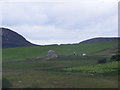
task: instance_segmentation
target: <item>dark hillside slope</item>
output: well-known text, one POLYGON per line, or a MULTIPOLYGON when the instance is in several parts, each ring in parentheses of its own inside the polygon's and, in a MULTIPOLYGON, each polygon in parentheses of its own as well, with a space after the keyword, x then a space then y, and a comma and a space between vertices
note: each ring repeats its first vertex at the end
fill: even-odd
POLYGON ((120 37, 97 37, 99 38, 94 38, 90 39, 80 42, 80 44, 83 43, 87 43, 85 44, 90 43, 100 43, 111 42, 115 42, 120 41, 120 37))
POLYGON ((0 33, 1 31, 0 36, 1 39, 2 37, 2 48, 12 48, 19 47, 23 47, 36 46, 36 45, 31 43, 24 38, 24 37, 13 31, 9 29, 5 28, 0 28, 0 33))

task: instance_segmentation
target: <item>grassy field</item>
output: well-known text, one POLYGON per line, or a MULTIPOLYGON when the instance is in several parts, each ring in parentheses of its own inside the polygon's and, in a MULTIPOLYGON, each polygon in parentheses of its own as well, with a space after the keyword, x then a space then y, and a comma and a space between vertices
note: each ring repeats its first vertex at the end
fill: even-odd
POLYGON ((85 66, 74 67, 68 68, 64 68, 63 70, 71 72, 79 72, 87 74, 87 73, 92 74, 98 74, 107 73, 118 72, 118 62, 117 61, 115 62, 111 62, 104 64, 100 64, 88 66, 89 65, 85 66))
MULTIPOLYGON (((91 69, 90 67, 96 66, 98 67, 97 61, 103 59, 103 57, 93 56, 83 56, 85 57, 77 56, 69 56, 71 57, 65 56, 67 57, 60 57, 52 59, 47 60, 43 59, 33 62, 24 62, 18 63, 18 62, 10 64, 9 63, 3 64, 3 77, 8 79, 12 85, 11 87, 26 88, 117 88, 118 86, 118 76, 117 71, 115 72, 109 72, 109 74, 105 73, 107 72, 101 73, 97 73, 93 75, 92 76, 90 72, 82 73, 78 71, 76 72, 73 72, 66 70, 70 68, 83 67, 82 68, 83 72, 85 69, 84 67, 90 71, 92 70, 93 72, 93 68, 91 69)), ((104 67, 100 67, 99 66, 99 70, 105 69, 105 67, 104 65, 106 64, 103 64, 104 67)), ((116 68, 117 63, 115 62, 112 63, 116 64, 115 66, 116 68)), ((96 72, 96 69, 95 70, 96 72)))
POLYGON ((23 72, 15 72, 7 71, 9 72, 4 73, 6 72, 3 73, 4 77, 8 79, 12 85, 11 88, 13 87, 14 88, 118 88, 118 83, 117 79, 118 80, 117 76, 101 76, 103 75, 99 76, 85 76, 84 74, 84 76, 77 73, 67 73, 61 72, 63 73, 59 72, 34 72, 36 71, 32 72, 27 72, 29 71, 23 72))
POLYGON ((98 43, 88 44, 84 44, 68 45, 61 45, 59 46, 55 45, 51 46, 47 46, 31 47, 16 48, 4 49, 3 50, 3 61, 10 61, 19 60, 23 60, 31 58, 39 57, 43 57, 47 55, 48 50, 52 50, 51 49, 56 51, 59 54, 73 54, 73 52, 76 52, 78 54, 87 53, 85 54, 90 54, 98 52, 102 50, 103 50, 116 46, 117 48, 118 43, 116 42, 110 42, 108 43, 98 43))
POLYGON ((112 47, 117 47, 117 43, 115 42, 111 42, 109 43, 101 43, 87 44, 71 45, 51 46, 32 47, 20 48, 3 49, 3 66, 2 64, 3 70, 3 78, 4 84, 2 85, 8 85, 5 87, 18 88, 118 88, 118 62, 114 61, 115 62, 109 62, 110 59, 112 55, 111 50, 117 50, 112 47), (47 55, 47 51, 51 49, 54 50, 59 54, 73 54, 73 52, 76 52, 77 54, 86 53, 88 54, 85 56, 72 56, 74 55, 68 56, 63 56, 51 59, 43 58, 35 58, 38 57, 43 57, 47 55), (102 64, 97 64, 99 60, 103 60, 101 59, 106 59, 108 63, 102 64), (107 49, 107 55, 106 52, 105 52, 107 49), (104 55, 101 53, 104 52, 104 55))

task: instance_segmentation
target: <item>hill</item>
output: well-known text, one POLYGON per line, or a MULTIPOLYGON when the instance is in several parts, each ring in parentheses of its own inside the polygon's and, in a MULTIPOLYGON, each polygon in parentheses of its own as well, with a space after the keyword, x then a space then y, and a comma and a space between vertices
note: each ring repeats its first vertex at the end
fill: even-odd
POLYGON ((87 43, 85 44, 90 43, 99 43, 112 42, 116 42, 120 41, 120 37, 97 37, 99 38, 94 38, 90 39, 80 42, 81 43, 87 43))
POLYGON ((31 43, 24 38, 24 37, 13 31, 9 29, 5 28, 0 28, 0 37, 2 37, 2 48, 10 48, 19 47, 23 47, 36 46, 36 45, 31 43))
MULTIPOLYGON (((28 41, 21 35, 9 29, 5 28, 0 28, 0 42, 2 39, 2 48, 8 48, 23 47, 36 46, 40 46, 38 45, 33 44, 28 41)), ((94 38, 83 41, 79 43, 76 44, 81 44, 96 43, 102 43, 111 42, 115 42, 120 41, 120 38, 116 37, 108 37, 110 38, 104 37, 97 37, 99 38, 94 38)), ((66 45, 68 44, 64 44, 62 45, 66 45)), ((75 44, 70 44, 73 45, 75 44)), ((45 46, 47 46, 46 44, 45 46)))
MULTIPOLYGON (((11 88, 54 88, 97 88, 118 88, 118 72, 119 68, 118 66, 118 62, 108 62, 104 64, 97 64, 98 61, 104 59, 105 57, 108 61, 109 59, 109 57, 103 56, 98 56, 100 55, 94 56, 95 55, 91 55, 87 56, 67 56, 50 59, 40 58, 35 59, 35 58, 27 60, 11 61, 3 63, 2 64, 2 72, 3 78, 5 78, 12 84, 11 88)), ((29 51, 23 54, 24 55, 28 53, 29 53, 28 57, 29 56, 33 55, 35 53, 34 51, 32 55, 29 51)), ((40 50, 41 49, 36 47, 36 50, 39 49, 38 54, 41 54, 40 50)), ((25 48, 30 48, 32 49, 34 47, 27 47, 25 48)), ((3 85, 7 85, 7 83, 3 83, 3 85)), ((18 57, 17 55, 16 60, 18 57)), ((17 49, 15 48, 14 48, 12 49, 17 49)))
MULTIPOLYGON (((3 61, 10 61, 19 60, 23 60, 33 58, 40 57, 44 57, 46 56, 48 51, 50 50, 54 50, 57 54, 62 55, 60 54, 65 55, 73 55, 74 53, 75 51, 75 53, 80 55, 81 54, 86 53, 88 55, 98 53, 99 51, 103 51, 109 49, 113 47, 116 47, 117 49, 118 45, 117 47, 118 43, 116 42, 110 42, 106 43, 96 43, 84 44, 80 44, 64 45, 59 45, 43 46, 27 47, 14 48, 4 49, 2 51, 3 55, 2 53, 3 57, 3 61)), ((108 56, 112 55, 108 53, 108 55, 106 56, 108 56)), ((106 54, 107 53, 103 54, 106 55, 106 54)))
POLYGON ((10 82, 11 86, 5 88, 56 88, 61 88, 59 87, 66 88, 118 88, 118 72, 119 68, 118 66, 118 62, 112 61, 114 62, 110 62, 110 57, 118 52, 118 42, 113 40, 112 41, 106 42, 85 43, 64 45, 50 45, 40 46, 26 47, 8 48, 2 49, 2 64, 3 86, 8 84, 9 83, 5 82, 6 80, 10 82), (45 58, 49 50, 54 50, 58 55, 62 55, 59 57, 50 59, 46 58, 45 58), (98 64, 98 60, 99 61, 104 59, 108 60, 107 61, 107 63, 103 64, 98 64), (83 56, 80 55, 84 53, 87 55, 83 56), (74 51, 76 54, 78 55, 74 55, 74 51))

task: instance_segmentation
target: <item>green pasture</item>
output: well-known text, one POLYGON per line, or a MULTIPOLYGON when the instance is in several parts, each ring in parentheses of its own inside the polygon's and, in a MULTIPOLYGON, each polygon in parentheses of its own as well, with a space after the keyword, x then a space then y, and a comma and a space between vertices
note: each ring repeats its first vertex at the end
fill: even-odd
POLYGON ((43 57, 47 55, 48 50, 52 50, 51 49, 55 51, 57 52, 55 53, 62 54, 73 54, 73 52, 76 52, 78 54, 86 53, 87 54, 92 54, 98 52, 102 50, 108 49, 115 46, 117 47, 118 43, 116 42, 111 42, 107 43, 98 43, 86 44, 82 44, 66 45, 59 45, 59 46, 57 45, 45 46, 29 47, 15 48, 3 49, 2 51, 2 55, 3 61, 8 61, 23 60, 31 58, 42 57, 43 57))
POLYGON ((100 64, 102 65, 97 64, 97 62, 105 57, 98 56, 94 56, 90 55, 92 56, 68 56, 60 57, 52 59, 39 59, 39 61, 24 62, 18 62, 14 61, 14 63, 9 63, 3 64, 3 78, 5 78, 10 81, 10 83, 13 85, 10 87, 27 88, 117 88, 118 86, 118 79, 117 68, 118 63, 116 62, 109 62, 105 64, 100 64), (100 69, 101 70, 106 68, 108 69, 116 69, 115 73, 114 71, 113 73, 112 71, 108 73, 109 72, 98 73, 100 69), (69 71, 70 68, 75 69, 80 68, 80 70, 85 71, 85 70, 98 72, 93 74, 93 72, 85 72, 85 73, 78 70, 77 72, 75 71, 69 71), (94 65, 94 69, 93 67, 94 65), (94 75, 91 75, 92 74, 94 75))
MULTIPOLYGON (((33 61, 29 62, 21 62, 21 63, 14 61, 12 65, 12 63, 9 63, 3 64, 3 68, 6 70, 43 70, 41 69, 47 70, 60 68, 69 67, 81 66, 82 64, 82 66, 85 65, 93 65, 97 63, 97 61, 102 59, 104 57, 92 56, 83 56, 85 57, 77 56, 63 56, 65 57, 61 57, 45 60, 47 59, 39 59, 39 61, 35 61, 35 59, 33 63, 33 61), (88 59, 89 57, 89 61, 88 59)), ((29 59, 28 61, 30 61, 29 59)))
POLYGON ((118 62, 117 61, 115 62, 111 62, 104 64, 100 64, 88 66, 84 66, 74 67, 68 68, 64 68, 65 71, 73 72, 77 72, 86 73, 86 74, 89 73, 94 74, 98 74, 109 73, 116 72, 117 75, 118 69, 118 62))
POLYGON ((98 76, 85 76, 84 74, 84 76, 77 73, 72 73, 56 72, 47 72, 49 71, 45 72, 39 71, 40 72, 30 71, 32 72, 28 71, 24 72, 20 71, 22 72, 15 71, 11 72, 13 71, 5 71, 7 72, 3 72, 4 77, 2 78, 5 78, 12 84, 10 88, 118 88, 118 80, 117 76, 102 76, 104 75, 98 76))
POLYGON ((18 88, 118 88, 118 63, 120 62, 114 61, 109 62, 112 55, 113 53, 114 55, 117 49, 118 51, 117 45, 119 44, 116 42, 111 42, 107 43, 100 43, 84 44, 64 45, 41 46, 31 47, 14 48, 4 49, 2 51, 2 56, 3 60, 2 69, 3 85, 6 85, 3 87, 18 88), (50 59, 46 58, 46 57, 48 50, 52 50, 51 49, 55 51, 58 54, 63 55, 56 58, 50 59), (98 64, 98 61, 103 59, 107 59, 107 63, 103 64, 98 64), (84 56, 74 56, 72 52, 76 52, 76 54, 80 54, 85 53, 88 55, 84 56), (42 57, 44 58, 39 58, 42 57))

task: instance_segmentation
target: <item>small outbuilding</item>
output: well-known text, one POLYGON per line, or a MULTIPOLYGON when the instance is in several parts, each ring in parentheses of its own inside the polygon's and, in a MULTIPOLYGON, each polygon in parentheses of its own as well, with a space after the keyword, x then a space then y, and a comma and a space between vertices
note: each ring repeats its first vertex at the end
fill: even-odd
POLYGON ((48 59, 49 58, 53 58, 58 57, 58 56, 54 50, 49 50, 47 54, 48 59))
POLYGON ((84 54, 83 52, 82 56, 86 56, 85 52, 84 54))

